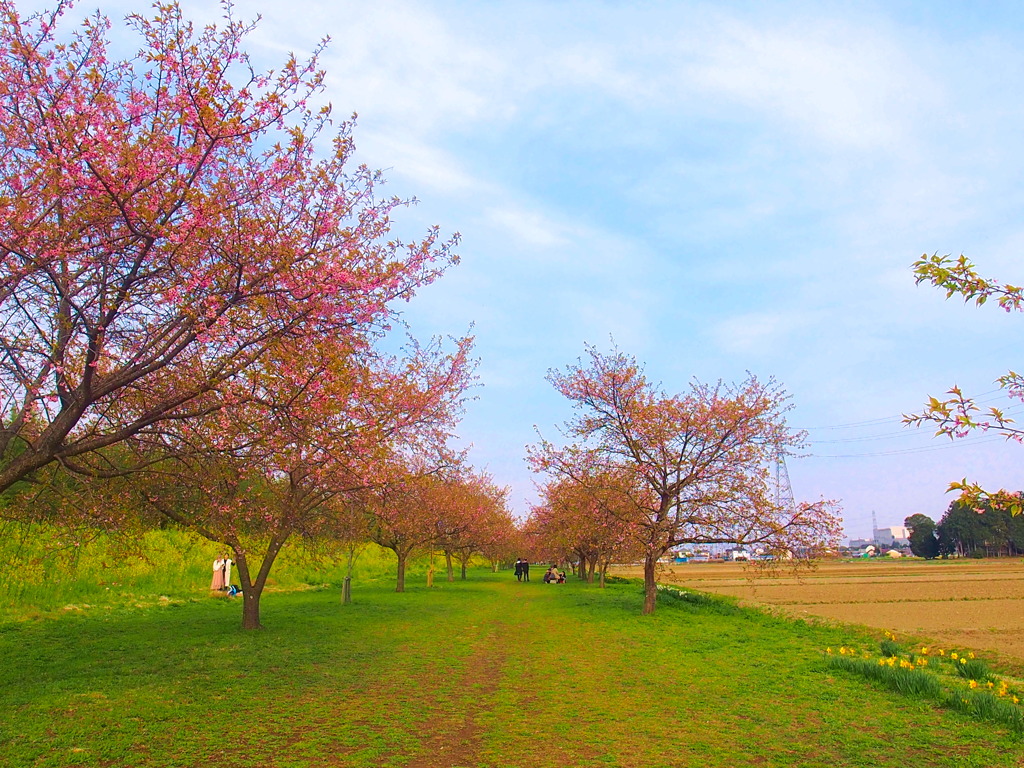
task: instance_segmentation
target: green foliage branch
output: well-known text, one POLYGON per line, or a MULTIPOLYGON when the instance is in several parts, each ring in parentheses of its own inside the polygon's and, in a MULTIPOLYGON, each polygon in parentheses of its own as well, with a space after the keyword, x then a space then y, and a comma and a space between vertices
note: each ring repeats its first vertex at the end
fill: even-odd
MULTIPOLYGON (((1006 312, 1024 310, 1024 288, 981 276, 972 261, 963 254, 955 258, 949 255, 925 254, 912 265, 918 283, 929 283, 945 291, 947 299, 957 295, 979 307, 992 299, 1006 312)), ((985 432, 994 431, 1009 440, 1024 444, 1024 430, 1002 409, 994 407, 983 408, 955 385, 948 390, 945 398, 930 397, 923 412, 904 415, 904 423, 911 426, 935 425, 937 434, 954 439, 962 438, 977 430, 985 432)), ((959 492, 961 500, 984 512, 983 505, 1005 510, 1016 517, 1024 508, 1021 493, 1003 489, 992 491, 984 489, 980 484, 964 478, 949 485, 949 492, 959 492)), ((995 380, 999 387, 1005 390, 1010 398, 1024 401, 1024 376, 1012 370, 995 380)))

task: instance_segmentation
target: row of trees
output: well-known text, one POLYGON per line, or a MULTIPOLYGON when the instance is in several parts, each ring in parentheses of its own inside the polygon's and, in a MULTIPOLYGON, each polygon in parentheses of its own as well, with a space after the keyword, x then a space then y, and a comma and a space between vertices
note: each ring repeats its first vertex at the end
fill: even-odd
MULTIPOLYGON (((244 595, 243 627, 260 627, 259 601, 278 552, 296 536, 306 544, 373 541, 396 552, 400 591, 408 558, 417 551, 443 551, 449 575, 477 552, 496 560, 511 557, 512 527, 503 490, 449 447, 474 371, 471 336, 420 344, 409 337, 401 354, 385 354, 383 342, 402 325, 398 307, 458 260, 435 228, 408 244, 393 236, 391 216, 408 201, 379 196, 380 176, 364 167, 352 168, 351 122, 332 128, 329 108, 311 109, 324 80, 315 60, 287 59, 278 72, 258 74, 241 46, 252 27, 227 16, 222 25, 195 30, 172 1, 126 19, 142 43, 136 55, 118 59, 109 49, 109 20, 99 14, 67 32, 64 10, 21 18, 11 0, 0 0, 0 440, 0 484, 6 514, 128 531, 163 519, 231 548, 244 595)), ((769 466, 775 458, 800 448, 802 435, 786 427, 787 395, 774 383, 694 384, 686 394, 667 395, 647 379, 635 360, 617 351, 605 356, 590 347, 586 360, 548 378, 579 412, 565 427, 567 446, 543 441, 530 449, 529 462, 548 478, 528 527, 535 554, 578 561, 589 578, 618 558, 645 562, 645 614, 655 610, 654 566, 670 547, 681 544, 756 543, 778 554, 808 554, 835 541, 839 522, 830 503, 781 506, 770 490, 769 466)))
MULTIPOLYGON (((492 544, 488 530, 511 525, 501 491, 448 447, 473 376, 472 337, 405 343, 401 354, 385 354, 382 342, 402 325, 398 307, 456 263, 455 238, 443 241, 435 228, 411 243, 392 235, 392 214, 408 201, 379 196, 380 175, 352 162, 351 121, 332 127, 329 108, 311 109, 325 77, 315 62, 288 58, 278 72, 257 73, 242 46, 252 27, 227 16, 221 26, 194 29, 174 1, 126 18, 141 42, 136 54, 119 59, 109 50, 109 20, 98 13, 69 31, 62 2, 54 12, 22 18, 11 0, 0 0, 0 431, 0 481, 5 515, 128 531, 163 518, 231 549, 244 595, 243 627, 260 627, 259 600, 278 552, 290 539, 395 542, 413 518, 424 525, 415 546, 438 543, 453 557, 492 544)), ((406 544, 389 543, 402 560, 406 544)))
POLYGON ((922 513, 907 517, 905 524, 910 531, 910 544, 913 554, 928 559, 953 556, 965 557, 976 556, 1010 556, 1024 554, 1024 517, 1012 514, 1009 509, 985 501, 980 508, 960 500, 952 502, 938 523, 922 513))
POLYGON ((489 560, 494 568, 513 558, 519 533, 506 506, 507 489, 498 487, 488 474, 463 471, 447 471, 443 473, 409 473, 403 482, 384 484, 361 495, 359 508, 364 511, 356 522, 351 540, 358 541, 361 536, 394 552, 398 561, 397 591, 404 591, 406 566, 411 556, 425 552, 441 552, 445 559, 448 581, 454 580, 454 561, 460 565, 462 579, 466 578, 467 567, 474 556, 480 555, 489 560))

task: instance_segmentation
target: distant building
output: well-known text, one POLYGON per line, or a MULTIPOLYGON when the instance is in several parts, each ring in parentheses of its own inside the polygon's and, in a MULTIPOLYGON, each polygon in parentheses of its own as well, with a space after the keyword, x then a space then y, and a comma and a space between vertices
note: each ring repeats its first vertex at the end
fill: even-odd
POLYGON ((737 547, 735 548, 731 548, 725 551, 726 557, 734 561, 742 560, 745 561, 752 559, 751 553, 746 549, 742 547, 737 547))
POLYGON ((909 533, 908 529, 902 526, 892 526, 874 529, 874 534, 875 540, 879 545, 889 547, 904 547, 909 546, 909 533))
POLYGON ((870 539, 861 539, 859 538, 855 539, 851 538, 849 541, 849 548, 853 550, 862 550, 875 543, 870 539))

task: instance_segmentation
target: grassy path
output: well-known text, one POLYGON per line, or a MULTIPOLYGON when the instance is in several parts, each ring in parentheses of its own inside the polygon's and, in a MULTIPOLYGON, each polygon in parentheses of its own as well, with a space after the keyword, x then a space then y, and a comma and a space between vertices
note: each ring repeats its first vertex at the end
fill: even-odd
POLYGON ((241 633, 237 605, 208 599, 174 608, 110 611, 0 627, 0 766, 392 766, 406 768, 525 768, 529 766, 653 768, 660 766, 1023 766, 1024 745, 999 729, 828 672, 820 659, 823 647, 851 641, 850 632, 791 623, 756 613, 727 611, 669 601, 652 617, 639 616, 641 594, 631 583, 603 590, 583 585, 519 584, 508 575, 474 574, 474 580, 396 595, 385 585, 356 587, 356 604, 342 608, 334 591, 269 595, 264 610, 265 632, 241 633))

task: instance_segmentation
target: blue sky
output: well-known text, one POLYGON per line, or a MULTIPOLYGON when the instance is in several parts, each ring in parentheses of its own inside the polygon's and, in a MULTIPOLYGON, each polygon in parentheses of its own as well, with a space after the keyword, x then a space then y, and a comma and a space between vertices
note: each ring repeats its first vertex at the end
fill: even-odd
MULTIPOLYGON (((788 462, 796 497, 840 499, 849 536, 868 536, 872 510, 881 525, 896 525, 918 511, 938 519, 948 504, 947 483, 966 476, 994 486, 1022 487, 1019 446, 988 437, 954 443, 900 426, 899 416, 955 384, 993 399, 996 377, 1012 366, 1024 318, 946 300, 938 290, 914 284, 910 264, 923 253, 967 253, 986 274, 1021 284, 1023 162, 1024 11, 1014 3, 857 2, 468 2, 418 1, 333 2, 238 0, 236 16, 264 16, 249 45, 257 61, 268 66, 330 34, 327 97, 339 118, 359 113, 355 138, 362 161, 386 171, 391 192, 421 200, 399 223, 410 235, 433 223, 462 234, 462 264, 410 304, 406 316, 416 334, 460 334, 475 323, 481 385, 461 427, 475 461, 511 487, 511 504, 523 514, 534 495, 523 446, 536 440, 534 424, 550 437, 570 412, 543 377, 578 358, 586 341, 608 348, 611 337, 669 391, 682 391, 692 379, 775 377, 793 396, 792 426, 809 428, 809 455, 788 462)), ((218 6, 197 0, 184 6, 198 21, 216 18, 218 6)), ((142 4, 110 3, 102 7, 114 18, 142 4)))

